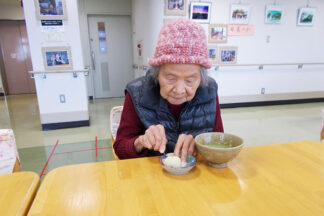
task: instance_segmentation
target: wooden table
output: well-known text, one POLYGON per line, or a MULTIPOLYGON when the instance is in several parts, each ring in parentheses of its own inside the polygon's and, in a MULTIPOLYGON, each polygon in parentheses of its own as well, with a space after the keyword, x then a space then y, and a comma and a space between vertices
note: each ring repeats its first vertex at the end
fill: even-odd
POLYGON ((0 175, 0 215, 26 215, 28 211, 35 196, 36 191, 39 185, 39 177, 36 173, 30 172, 17 172, 12 174, 0 175))
POLYGON ((243 148, 238 157, 229 163, 227 168, 218 169, 208 166, 202 158, 189 174, 181 176, 173 176, 163 170, 159 163, 159 157, 115 161, 75 165, 57 168, 46 175, 28 215, 145 215, 232 215, 246 215, 295 216, 324 215, 324 143, 308 141, 295 142, 243 148))

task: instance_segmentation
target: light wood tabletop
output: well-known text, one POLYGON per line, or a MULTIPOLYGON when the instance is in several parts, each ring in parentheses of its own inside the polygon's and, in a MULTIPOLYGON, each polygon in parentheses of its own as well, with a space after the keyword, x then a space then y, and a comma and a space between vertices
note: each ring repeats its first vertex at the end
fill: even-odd
POLYGON ((324 215, 324 143, 309 141, 300 141, 297 142, 250 147, 244 147, 238 157, 229 163, 227 168, 213 168, 207 165, 205 159, 199 158, 196 167, 186 175, 178 176, 170 175, 159 165, 159 157, 145 158, 73 165, 58 168, 48 173, 45 177, 28 215, 145 215, 228 215, 232 216, 241 215, 266 215, 275 216, 279 215, 292 216, 324 215))
POLYGON ((21 215, 27 215, 27 213, 35 196, 36 191, 39 185, 39 177, 36 173, 30 172, 17 172, 12 174, 0 175, 0 215, 12 215, 16 216, 21 215))

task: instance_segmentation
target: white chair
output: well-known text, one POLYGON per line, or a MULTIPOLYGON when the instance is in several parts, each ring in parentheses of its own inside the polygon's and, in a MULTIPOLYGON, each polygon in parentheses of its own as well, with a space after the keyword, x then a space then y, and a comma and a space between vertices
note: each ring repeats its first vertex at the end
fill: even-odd
POLYGON ((20 170, 20 165, 18 152, 16 146, 14 134, 12 130, 10 129, 0 129, 0 174, 9 174, 20 170))
POLYGON ((117 155, 115 154, 113 146, 116 138, 117 132, 119 125, 121 117, 122 112, 123 110, 123 106, 116 106, 112 108, 110 112, 110 122, 111 138, 112 148, 115 159, 117 160, 119 159, 117 155))

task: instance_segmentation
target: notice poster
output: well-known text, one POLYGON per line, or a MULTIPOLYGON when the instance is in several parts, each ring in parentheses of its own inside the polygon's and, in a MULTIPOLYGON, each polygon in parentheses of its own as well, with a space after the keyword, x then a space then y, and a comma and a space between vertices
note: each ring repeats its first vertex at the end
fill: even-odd
POLYGON ((228 35, 231 36, 249 36, 254 35, 254 25, 245 25, 229 24, 228 27, 228 35))
POLYGON ((61 20, 41 20, 42 32, 64 32, 64 30, 63 21, 61 20))

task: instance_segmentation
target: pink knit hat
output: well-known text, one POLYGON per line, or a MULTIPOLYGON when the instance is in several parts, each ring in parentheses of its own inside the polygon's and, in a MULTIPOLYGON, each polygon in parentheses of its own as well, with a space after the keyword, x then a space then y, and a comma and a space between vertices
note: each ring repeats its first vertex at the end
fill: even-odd
POLYGON ((178 19, 164 25, 161 30, 159 35, 158 40, 155 51, 154 57, 149 59, 149 64, 152 66, 157 66, 161 65, 165 63, 184 64, 189 63, 195 64, 199 64, 207 68, 211 68, 211 64, 208 60, 207 41, 206 37, 205 32, 202 26, 192 21, 184 19, 178 19))

